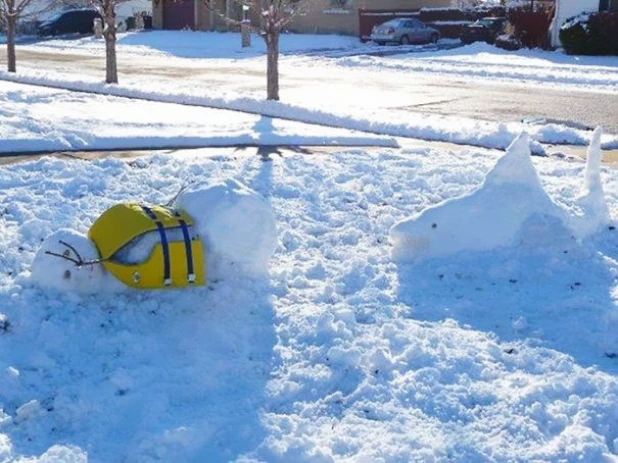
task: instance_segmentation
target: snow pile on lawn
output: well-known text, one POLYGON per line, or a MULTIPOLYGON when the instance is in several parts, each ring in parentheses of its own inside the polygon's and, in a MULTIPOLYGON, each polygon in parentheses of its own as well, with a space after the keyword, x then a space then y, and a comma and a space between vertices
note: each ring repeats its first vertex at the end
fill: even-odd
MULTIPOLYGON (((476 120, 467 118, 443 116, 380 108, 362 109, 356 106, 338 106, 331 104, 303 102, 293 103, 266 101, 258 97, 238 97, 238 93, 228 94, 197 88, 193 85, 184 87, 178 84, 173 90, 167 85, 136 80, 112 86, 103 84, 100 80, 51 72, 24 71, 17 75, 0 71, 0 80, 53 87, 97 94, 134 98, 154 102, 164 102, 231 110, 269 117, 325 126, 333 130, 337 128, 371 133, 383 136, 399 136, 474 145, 491 148, 505 149, 522 130, 527 130, 534 141, 532 147, 535 153, 543 153, 543 147, 536 142, 547 143, 583 145, 589 142, 591 133, 553 124, 533 126, 520 122, 502 123, 476 120)), ((266 125, 266 129, 260 137, 242 137, 237 143, 247 143, 247 139, 269 143, 270 125, 266 125)), ((605 135, 602 147, 609 149, 618 147, 618 135, 605 135)), ((346 140, 343 135, 336 139, 341 143, 362 144, 363 134, 355 134, 346 140)), ((15 115, 11 118, 14 128, 9 127, 9 131, 23 131, 19 116, 15 115)), ((230 143, 230 138, 220 141, 216 137, 207 143, 213 145, 230 143)), ((312 137, 293 144, 324 144, 312 142, 312 137)), ((273 137, 274 141, 284 145, 287 138, 273 137)), ((193 143, 201 140, 193 136, 182 143, 193 143)), ((392 145, 392 140, 386 139, 379 143, 392 145)), ((50 128, 50 137, 55 136, 54 128, 50 128)), ((46 136, 43 143, 47 146, 50 142, 46 136)), ((71 144, 79 146, 79 138, 71 144)), ((3 137, 11 140, 10 132, 3 137)), ((131 130, 137 122, 132 121, 131 130)), ((152 140, 151 132, 147 132, 152 140)), ((111 141, 106 145, 114 145, 111 141)))
POLYGON ((301 123, 277 120, 259 116, 234 112, 101 96, 4 82, 0 91, 0 153, 90 149, 116 149, 238 145, 327 145, 338 144, 367 146, 371 145, 392 146, 396 144, 390 137, 361 133, 327 127, 317 127, 301 123))
MULTIPOLYGON (((149 31, 147 32, 130 32, 118 34, 117 49, 120 54, 136 57, 142 59, 156 57, 177 58, 228 58, 243 59, 263 56, 266 52, 265 42, 259 35, 253 35, 251 48, 242 48, 239 34, 231 33, 192 31, 149 31)), ((293 54, 313 50, 335 50, 355 48, 363 46, 356 37, 331 35, 293 34, 282 34, 280 40, 280 53, 285 54, 293 54)), ((105 44, 103 40, 96 40, 93 36, 69 41, 60 39, 41 42, 26 48, 36 50, 52 49, 58 52, 81 53, 88 54, 105 52, 105 44)))
MULTIPOLYGON (((332 155, 275 157, 271 160, 213 155, 196 151, 128 160, 105 159, 89 163, 47 158, 0 168, 0 374, 0 460, 81 461, 87 457, 92 461, 337 461, 610 460, 616 457, 618 433, 617 251, 618 233, 607 226, 580 242, 557 231, 549 242, 461 253, 412 265, 392 262, 388 231, 397 222, 435 204, 476 191, 496 162, 496 153, 480 151, 453 152, 419 148, 412 150, 347 150, 332 155), (130 200, 164 203, 189 181, 219 183, 234 178, 266 198, 277 217, 278 241, 268 280, 234 274, 193 290, 84 295, 40 289, 29 274, 42 240, 62 227, 84 234, 101 211, 118 202, 130 200)), ((566 209, 577 209, 585 170, 584 162, 535 158, 534 165, 547 196, 566 209)), ((618 213, 618 172, 604 167, 600 170, 611 215, 618 213)))
POLYGON ((512 144, 487 175, 478 190, 466 196, 449 200, 425 210, 418 215, 396 224, 390 232, 397 258, 411 260, 424 257, 440 257, 467 250, 485 251, 516 244, 537 245, 543 242, 550 242, 553 236, 570 234, 582 240, 606 225, 610 219, 601 181, 600 172, 602 157, 600 146, 601 129, 596 129, 588 154, 585 181, 585 194, 579 201, 583 206, 582 215, 573 216, 552 201, 545 191, 531 160, 528 135, 524 132, 512 144))
POLYGON ((500 82, 542 85, 560 88, 583 89, 612 93, 618 92, 618 57, 571 56, 560 52, 552 52, 540 50, 520 50, 515 53, 500 49, 483 42, 477 42, 463 47, 446 50, 433 51, 426 53, 403 54, 386 58, 370 56, 358 56, 341 58, 337 62, 340 66, 376 68, 392 71, 425 73, 429 72, 444 75, 452 75, 459 79, 489 79, 500 82))

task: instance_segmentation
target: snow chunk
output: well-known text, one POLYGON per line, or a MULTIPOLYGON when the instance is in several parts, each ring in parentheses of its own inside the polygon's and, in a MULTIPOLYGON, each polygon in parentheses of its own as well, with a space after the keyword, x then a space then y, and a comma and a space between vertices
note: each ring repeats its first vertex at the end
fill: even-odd
POLYGON ((276 221, 274 212, 270 204, 259 194, 233 179, 226 182, 206 187, 197 187, 180 195, 176 206, 184 210, 194 219, 197 233, 204 240, 208 279, 218 279, 230 273, 239 271, 251 275, 261 275, 267 273, 269 261, 277 245, 276 221))
POLYGON ((469 195, 449 200, 424 210, 417 216, 402 221, 394 225, 389 234, 394 246, 393 256, 403 260, 426 257, 439 257, 467 250, 482 251, 515 244, 532 235, 525 230, 529 227, 535 227, 535 240, 543 239, 538 233, 552 233, 553 227, 566 224, 565 212, 551 200, 543 188, 531 159, 529 135, 523 132, 509 147, 505 155, 499 159, 487 175, 481 187, 469 195))
POLYGON ((16 420, 20 422, 27 420, 35 416, 41 412, 41 406, 37 400, 31 400, 18 408, 16 411, 16 420))
POLYGON ((578 237, 582 238, 596 231, 603 225, 607 224, 610 219, 610 215, 603 188, 600 171, 602 159, 601 143, 602 129, 599 127, 594 131, 587 155, 584 183, 584 187, 580 196, 577 201, 582 211, 582 217, 575 217, 572 221, 572 226, 574 231, 578 237))
POLYGON ((73 446, 55 445, 47 450, 39 459, 39 463, 87 463, 88 459, 88 454, 78 447, 73 446))

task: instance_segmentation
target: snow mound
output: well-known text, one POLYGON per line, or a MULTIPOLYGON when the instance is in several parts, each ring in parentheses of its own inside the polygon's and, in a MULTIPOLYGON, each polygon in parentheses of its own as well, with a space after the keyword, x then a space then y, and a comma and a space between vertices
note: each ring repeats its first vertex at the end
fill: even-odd
POLYGON ((582 215, 578 217, 573 217, 571 223, 574 231, 578 237, 583 237, 595 232, 602 226, 607 224, 610 220, 610 215, 603 188, 600 169, 602 160, 601 142, 602 130, 599 126, 594 132, 587 154, 587 159, 584 177, 584 186, 581 194, 576 203, 581 207, 582 215))
POLYGON ((184 210, 194 218, 197 234, 204 240, 208 278, 215 281, 231 273, 241 272, 251 276, 265 275, 268 271, 268 264, 277 244, 276 219, 273 209, 263 196, 234 180, 229 180, 215 185, 198 187, 182 193, 179 197, 176 206, 184 210))
POLYGON ((401 221, 392 227, 390 235, 394 248, 393 253, 396 258, 403 260, 427 257, 440 257, 467 250, 483 251, 524 242, 540 244, 551 240, 549 235, 561 229, 564 233, 568 218, 564 210, 552 201, 543 188, 531 159, 529 134, 522 133, 509 147, 504 155, 488 173, 481 187, 469 195, 449 200, 424 210, 417 216, 401 221))
POLYGON ((53 289, 62 292, 94 293, 104 291, 117 291, 125 288, 118 282, 99 264, 79 266, 69 260, 47 253, 50 252, 72 258, 77 259, 74 250, 61 243, 66 243, 73 247, 85 261, 100 258, 95 245, 87 236, 69 229, 60 229, 47 237, 37 252, 31 267, 31 278, 32 282, 43 288, 53 289))

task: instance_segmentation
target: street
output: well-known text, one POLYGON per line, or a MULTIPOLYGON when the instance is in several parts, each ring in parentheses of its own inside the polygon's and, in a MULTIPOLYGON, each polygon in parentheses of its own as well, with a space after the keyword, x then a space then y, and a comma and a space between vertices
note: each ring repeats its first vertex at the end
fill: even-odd
MULTIPOLYGON (((371 101, 380 101, 382 106, 395 110, 465 117, 499 122, 525 121, 544 123, 557 123, 576 128, 593 128, 601 124, 608 133, 618 134, 618 93, 560 89, 534 83, 508 83, 452 73, 402 72, 373 72, 368 68, 339 66, 336 71, 324 75, 317 69, 311 67, 311 57, 283 57, 281 61, 281 90, 282 100, 294 99, 295 95, 311 95, 318 99, 337 98, 344 93, 349 102, 362 102, 371 108, 371 101)), ((172 80, 186 85, 190 82, 235 93, 240 88, 247 92, 262 92, 265 85, 263 63, 252 60, 193 60, 184 64, 174 59, 167 61, 146 56, 136 59, 136 55, 125 55, 119 51, 119 71, 121 80, 148 74, 157 80, 172 80)), ((61 71, 104 76, 104 54, 58 53, 44 49, 30 50, 18 47, 18 67, 61 71)), ((5 51, 2 47, 0 61, 5 61, 5 51)))

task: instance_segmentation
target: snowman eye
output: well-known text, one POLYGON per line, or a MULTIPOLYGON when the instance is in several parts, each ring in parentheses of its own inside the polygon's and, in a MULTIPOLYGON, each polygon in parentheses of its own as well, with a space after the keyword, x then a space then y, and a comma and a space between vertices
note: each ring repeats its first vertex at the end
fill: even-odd
POLYGON ((65 270, 64 275, 63 273, 63 278, 65 279, 69 279, 71 278, 71 274, 70 270, 65 270))

